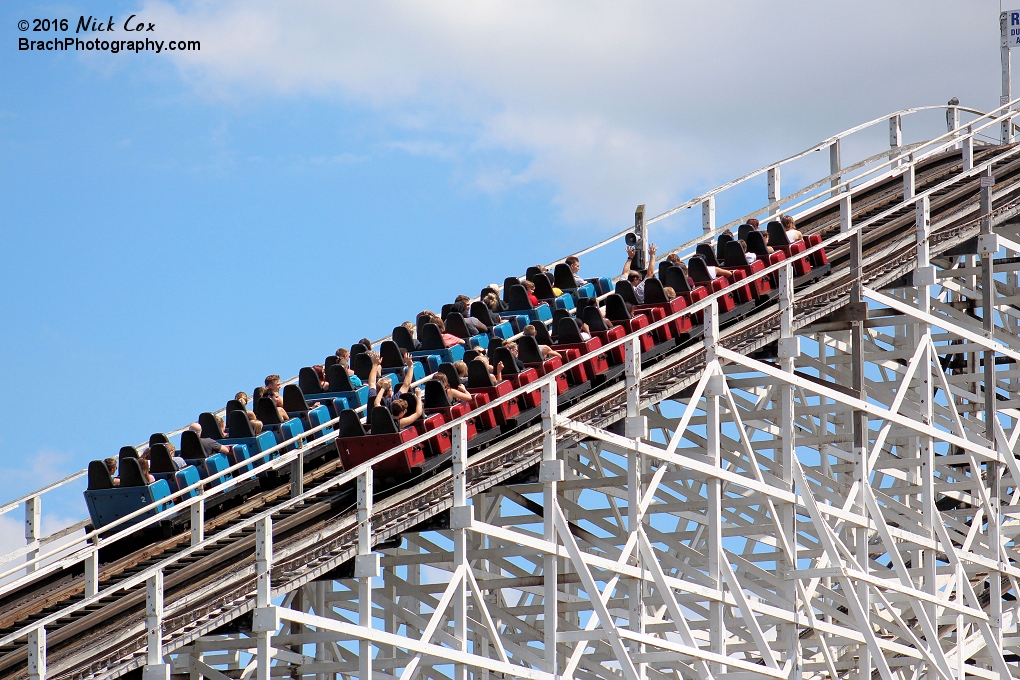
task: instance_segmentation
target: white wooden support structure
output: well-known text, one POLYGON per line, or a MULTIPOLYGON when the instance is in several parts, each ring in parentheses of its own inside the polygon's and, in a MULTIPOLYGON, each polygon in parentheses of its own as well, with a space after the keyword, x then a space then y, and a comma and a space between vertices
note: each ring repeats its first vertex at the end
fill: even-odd
POLYGON ((31 632, 28 637, 28 674, 29 680, 46 680, 47 674, 47 653, 46 631, 45 627, 41 626, 31 632))
MULTIPOLYGON (((30 546, 37 544, 42 535, 42 498, 39 496, 33 496, 25 501, 25 524, 24 522, 26 544, 30 546)), ((30 562, 35 559, 39 552, 37 548, 32 548, 27 552, 26 559, 30 562)), ((37 566, 34 564, 28 564, 25 570, 30 573, 36 570, 37 566)))
POLYGON ((156 571, 146 582, 146 664, 143 669, 143 680, 170 680, 170 665, 165 663, 163 655, 163 627, 164 609, 163 571, 156 571))

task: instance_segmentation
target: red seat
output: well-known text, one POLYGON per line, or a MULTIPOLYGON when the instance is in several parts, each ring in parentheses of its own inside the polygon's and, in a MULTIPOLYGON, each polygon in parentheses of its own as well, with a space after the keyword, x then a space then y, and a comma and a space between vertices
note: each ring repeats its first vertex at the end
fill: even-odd
POLYGON ((576 320, 570 317, 560 319, 558 328, 559 332, 557 343, 552 346, 557 351, 578 352, 570 361, 591 353, 596 353, 583 363, 585 371, 589 377, 598 376, 608 371, 609 367, 607 356, 605 352, 597 353, 602 346, 602 342, 596 336, 584 341, 581 332, 576 320))
MULTIPOLYGON (((724 277, 712 277, 703 259, 698 256, 693 256, 688 263, 688 271, 695 284, 706 287, 710 295, 720 292, 729 287, 729 281, 724 277)), ((732 295, 728 292, 717 298, 718 309, 721 314, 731 311, 736 307, 736 303, 732 295)))
MULTIPOLYGON (((657 279, 652 278, 645 281, 644 286, 644 304, 635 307, 635 311, 643 312, 652 311, 654 316, 662 319, 680 312, 687 307, 687 301, 679 295, 671 300, 666 297, 662 283, 657 279)), ((678 338, 692 330, 692 323, 689 315, 684 315, 663 327, 668 330, 669 336, 678 338)))
MULTIPOLYGON (((360 420, 353 411, 346 410, 341 414, 351 414, 354 418, 341 419, 340 434, 336 441, 338 453, 345 469, 350 469, 375 458, 384 452, 411 440, 417 436, 417 431, 412 427, 397 431, 395 424, 388 428, 376 425, 383 433, 366 434, 360 420)), ((425 460, 424 449, 418 444, 398 450, 372 466, 373 472, 384 477, 395 475, 407 476, 411 474, 414 467, 422 464, 425 460)), ((377 407, 373 413, 373 425, 380 421, 375 416, 380 411, 388 417, 390 413, 383 407, 377 407)))
MULTIPOLYGON (((826 252, 824 248, 823 248, 809 256, 812 267, 821 267, 829 264, 826 252)), ((821 235, 815 234, 813 235, 805 235, 804 239, 808 248, 814 247, 822 243, 821 235)))
MULTIPOLYGON (((443 454, 450 450, 452 446, 450 430, 446 430, 437 434, 426 442, 426 455, 430 457, 443 454)), ((446 423, 445 419, 442 414, 424 415, 413 424, 413 426, 419 435, 434 431, 446 423)))
MULTIPOLYGON (((563 366, 564 363, 562 359, 555 357, 544 359, 541 352, 541 347, 534 337, 524 336, 517 340, 519 358, 529 371, 534 371, 538 377, 544 376, 563 366)), ((558 374, 556 378, 557 390, 558 394, 563 394, 570 388, 565 374, 558 374)), ((525 408, 530 408, 533 404, 525 403, 525 408)), ((540 404, 540 400, 533 405, 540 404)))
MULTIPOLYGON (((468 383, 467 390, 476 396, 476 405, 481 406, 511 393, 514 388, 509 380, 502 380, 492 386, 492 378, 487 365, 482 360, 472 360, 469 364, 468 383)), ((494 408, 480 413, 480 417, 485 419, 485 429, 506 424, 508 420, 515 418, 521 413, 516 400, 510 400, 494 408)))
MULTIPOLYGON (((615 327, 622 327, 626 336, 650 325, 648 317, 642 314, 631 316, 622 297, 618 294, 611 294, 606 299, 606 317, 615 324, 615 327)), ((639 335, 640 348, 643 353, 652 349, 655 343, 655 339, 652 331, 639 335)))
MULTIPOLYGON (((450 403, 443 385, 434 379, 425 383, 424 413, 428 415, 439 414, 443 416, 445 424, 456 419, 469 414, 470 406, 465 402, 450 403)), ((477 435, 478 429, 475 418, 467 420, 467 433, 469 441, 477 435)))

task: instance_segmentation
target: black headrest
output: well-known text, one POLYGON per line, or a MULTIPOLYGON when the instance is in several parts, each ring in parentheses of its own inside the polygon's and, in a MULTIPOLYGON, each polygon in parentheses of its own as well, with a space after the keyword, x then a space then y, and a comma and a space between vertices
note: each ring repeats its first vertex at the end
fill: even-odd
POLYGON ((147 482, 143 479, 138 459, 134 458, 123 458, 120 462, 119 471, 120 487, 137 487, 148 486, 147 482))
POLYGON ((486 356, 486 351, 475 348, 473 349, 465 350, 463 361, 469 362, 475 358, 482 356, 486 356))
POLYGON ((468 388, 480 388, 491 387, 493 384, 493 379, 485 362, 480 359, 474 359, 468 363, 468 388))
POLYGON ((88 490, 99 490, 114 488, 113 479, 104 461, 99 460, 95 461, 91 461, 88 466, 88 490))
POLYGON ((400 398, 408 404, 408 413, 413 413, 417 410, 418 400, 417 394, 413 391, 401 393, 400 398))
POLYGON ((150 472, 154 474, 161 473, 174 473, 176 469, 173 463, 172 458, 166 445, 162 444, 156 444, 150 448, 149 458, 150 466, 150 472))
POLYGON ((139 455, 137 450, 133 447, 129 446, 125 446, 120 448, 118 459, 122 461, 127 458, 133 458, 138 459, 139 455))
POLYGON ((442 305, 440 314, 440 318, 445 322, 447 318, 451 312, 455 311, 455 303, 448 303, 442 305))
POLYGON ((559 325, 560 320, 566 318, 570 318, 571 316, 570 312, 565 309, 558 309, 554 310, 551 327, 558 333, 559 325))
POLYGON ((359 342, 353 344, 350 349, 350 357, 352 361, 357 355, 361 354, 370 350, 372 348, 365 346, 363 343, 359 342))
POLYGON ((450 363, 441 363, 438 369, 438 372, 444 375, 447 379, 450 386, 454 388, 460 387, 461 381, 458 373, 455 367, 450 363))
POLYGON ((557 327, 558 331, 558 343, 563 344, 574 344, 583 342, 582 338, 580 334, 580 329, 576 320, 570 317, 566 317, 559 320, 557 327))
MULTIPOLYGON (((327 380, 330 392, 345 392, 354 391, 347 369, 338 364, 329 368, 327 372, 327 380)), ((304 394, 310 394, 303 384, 301 386, 304 394)), ((316 385, 318 385, 318 381, 316 377, 316 385)))
POLYGON ((199 434, 191 430, 182 431, 181 440, 180 456, 187 460, 205 459, 205 452, 201 444, 199 434))
POLYGON ((393 329, 392 334, 392 340, 401 350, 409 352, 415 351, 414 341, 410 332, 405 326, 398 326, 393 329))
POLYGON ((533 306, 527 295, 527 292, 523 285, 518 284, 510 285, 509 292, 505 298, 511 310, 515 311, 522 310, 532 310, 533 306))
POLYGON ((576 284, 573 274, 569 266, 565 263, 558 263, 554 269, 554 285, 562 290, 571 289, 576 289, 576 284))
MULTIPOLYGON (((505 341, 499 336, 490 337, 489 345, 486 352, 479 355, 484 355, 491 356, 494 351, 504 345, 505 341)), ((465 351, 465 361, 469 361, 475 357, 467 358, 467 354, 465 351)))
POLYGON ((229 413, 234 410, 246 410, 246 406, 239 401, 235 399, 231 399, 226 403, 225 413, 229 413))
POLYGON ((305 412, 309 409, 302 390, 298 385, 290 384, 284 386, 282 396, 284 410, 290 413, 297 412, 305 412))
POLYGON ((767 264, 768 262, 768 250, 761 232, 754 230, 747 233, 745 240, 747 247, 747 251, 753 253, 761 260, 767 264))
POLYGON ((251 422, 248 416, 247 412, 235 411, 227 415, 227 423, 231 438, 253 438, 255 435, 251 422))
POLYGON ((454 311, 450 313, 445 322, 446 332, 463 339, 472 337, 467 328, 463 316, 458 312, 454 311))
POLYGON ((386 434, 395 434, 399 432, 399 428, 390 411, 384 406, 375 406, 371 413, 371 434, 375 435, 386 434))
POLYGON ((164 443, 169 443, 169 440, 166 434, 162 433, 153 433, 149 439, 149 447, 153 446, 155 444, 164 443))
POLYGON ((535 277, 543 272, 536 266, 531 266, 527 268, 525 278, 530 281, 534 281, 535 277))
POLYGON ((520 280, 516 277, 506 277, 503 283, 502 295, 504 301, 509 302, 509 290, 512 286, 516 285, 520 285, 520 280))
POLYGON ((717 262, 723 262, 725 255, 725 249, 726 245, 734 240, 732 234, 728 232, 722 232, 717 239, 716 250, 715 254, 717 262))
POLYGON ((388 340, 381 343, 380 348, 381 365, 385 368, 398 368, 403 366, 403 354, 397 343, 392 340, 388 340))
POLYGON ((494 366, 500 362, 503 364, 502 371, 502 375, 516 375, 518 372, 515 360, 513 356, 507 348, 500 347, 489 353, 490 365, 494 366))
POLYGON ((281 419, 274 400, 270 397, 261 397, 256 401, 254 412, 258 420, 262 421, 264 425, 279 425, 283 422, 281 419))
POLYGON ((697 245, 696 254, 702 258, 707 266, 719 266, 716 258, 714 249, 709 244, 704 243, 697 245))
POLYGON ((419 337, 421 344, 422 350, 441 350, 445 349, 445 344, 438 326, 433 323, 426 323, 420 331, 419 337))
POLYGON ((633 305, 638 304, 633 288, 629 281, 625 280, 619 280, 615 285, 615 293, 621 297, 625 301, 633 305))
POLYGON ((338 432, 338 436, 343 438, 365 436, 366 432, 358 414, 354 411, 350 409, 344 409, 339 415, 339 419, 337 427, 338 432))
POLYGON ((709 272, 705 260, 699 256, 693 256, 687 263, 689 275, 697 283, 710 283, 713 279, 709 272))
POLYGON ((433 379, 425 383, 424 408, 443 408, 451 406, 445 389, 439 381, 433 379))
POLYGON ((419 313, 416 317, 415 322, 417 338, 421 341, 423 329, 425 324, 431 322, 431 316, 425 314, 419 313))
POLYGON ((627 308, 623 297, 615 293, 606 297, 606 315, 611 321, 618 322, 630 320, 632 318, 627 308))
POLYGON ((726 268, 739 267, 743 267, 747 266, 747 261, 743 245, 738 241, 732 241, 726 244, 723 262, 726 268))
POLYGON ((353 362, 351 366, 355 373, 363 382, 368 380, 373 366, 372 358, 366 353, 361 353, 353 358, 353 362))
POLYGON ((202 436, 214 439, 221 439, 225 438, 222 428, 219 422, 213 414, 208 412, 200 413, 198 421, 202 431, 202 436))
MULTIPOLYGON (((313 367, 302 367, 299 371, 298 384, 304 394, 317 394, 322 392, 319 378, 313 367)), ((333 369, 340 367, 336 364, 324 367, 327 377, 333 369)))
POLYGON ((541 349, 536 339, 530 336, 523 336, 517 339, 518 353, 518 357, 523 363, 528 364, 540 363, 543 361, 541 349))
POLYGON ((669 301, 665 294, 662 282, 657 279, 653 278, 646 280, 644 288, 644 295, 645 303, 650 304, 661 304, 669 301))
POLYGON ((332 354, 327 356, 324 360, 323 365, 324 369, 328 369, 328 367, 337 363, 340 359, 334 354, 332 354))
POLYGON ((658 273, 657 275, 660 280, 664 280, 667 271, 672 264, 669 260, 665 259, 658 263, 658 273))
POLYGON ((556 297, 553 290, 553 286, 548 276, 543 273, 539 273, 533 280, 535 287, 535 294, 538 299, 543 300, 550 300, 556 297))
POLYGON ((748 233, 755 230, 753 226, 748 223, 744 223, 739 225, 737 233, 737 240, 745 240, 748 233))
MULTIPOLYGON (((597 306, 587 306, 582 312, 581 319, 589 328, 593 332, 602 332, 610 330, 605 323, 605 319, 597 306)), ((648 290, 648 283, 646 283, 646 291, 648 290)), ((646 292, 646 301, 648 300, 646 292)))
POLYGON ((477 319, 488 327, 498 325, 501 321, 500 317, 489 309, 484 302, 479 300, 472 303, 470 309, 470 316, 477 319))
POLYGON ((665 285, 674 289, 678 294, 686 292, 690 292, 691 289, 685 273, 683 269, 677 266, 671 266, 667 271, 664 280, 665 285))
POLYGON ((533 324, 536 330, 536 339, 539 345, 552 345, 553 343, 548 327, 541 320, 533 324))
POLYGON ((774 220, 768 222, 766 227, 769 238, 769 245, 774 247, 779 246, 786 246, 790 244, 786 236, 786 230, 780 222, 774 220))

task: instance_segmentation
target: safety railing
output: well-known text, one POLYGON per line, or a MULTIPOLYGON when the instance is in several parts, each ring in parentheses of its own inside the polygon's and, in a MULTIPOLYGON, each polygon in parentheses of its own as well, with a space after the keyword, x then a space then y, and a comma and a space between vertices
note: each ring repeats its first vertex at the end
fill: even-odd
MULTIPOLYGON (((734 288, 725 288, 694 304, 567 363, 536 380, 435 429, 412 439, 306 491, 291 494, 289 499, 207 537, 201 531, 205 504, 245 481, 271 470, 291 466, 292 474, 302 475, 301 463, 305 454, 322 445, 330 445, 339 434, 335 431, 319 438, 309 449, 303 444, 310 436, 339 423, 337 418, 253 456, 264 461, 252 470, 208 490, 203 488, 213 480, 204 480, 172 494, 176 505, 112 535, 100 536, 100 531, 92 531, 80 540, 87 547, 50 564, 42 564, 55 555, 41 554, 34 558, 36 572, 0 589, 1 595, 21 586, 22 581, 85 561, 86 598, 0 639, 0 645, 32 636, 36 642, 45 626, 120 590, 129 589, 149 580, 174 563, 218 541, 319 494, 371 475, 372 466, 406 449, 423 443, 445 432, 460 431, 465 423, 483 413, 537 390, 545 394, 555 389, 557 379, 600 354, 622 346, 639 353, 639 337, 693 314, 717 309, 718 299, 731 293, 734 288), (99 587, 98 549, 143 529, 170 518, 183 511, 191 512, 192 530, 191 546, 170 556, 144 571, 101 591, 99 587), (292 445, 299 447, 272 460, 270 456, 292 445), (187 498, 192 489, 200 491, 198 496, 187 498)), ((809 258, 820 250, 842 244, 903 206, 897 204, 858 223, 852 221, 848 196, 833 195, 826 200, 840 203, 842 231, 823 243, 744 278, 733 287, 744 286, 779 273, 791 280, 793 263, 809 258)), ((1020 146, 1001 150, 978 166, 972 164, 937 185, 905 198, 910 203, 926 200, 934 193, 984 172, 991 164, 1020 156, 1020 146)), ((963 447, 985 458, 998 459, 1000 454, 977 443, 963 443, 963 447)), ((166 503, 167 499, 161 500, 103 529, 104 533, 166 503)), ((895 168, 898 173, 910 173, 922 157, 910 157, 907 164, 895 168)), ((246 460, 219 474, 236 473, 251 462, 246 460)), ((984 126, 971 127, 962 139, 972 139, 984 126)), ((706 342, 714 343, 719 337, 713 332, 706 337, 706 342)), ((23 566, 0 574, 0 579, 10 576, 23 566)), ((708 314, 717 319, 716 310, 708 314)))
MULTIPOLYGON (((38 570, 46 573, 79 562, 86 562, 86 575, 93 574, 98 585, 98 548, 187 510, 192 513, 192 527, 193 545, 204 545, 205 541, 196 528, 204 517, 204 507, 208 502, 237 485, 271 469, 278 469, 288 465, 299 465, 308 449, 301 445, 310 435, 337 424, 336 418, 312 430, 303 433, 253 457, 265 461, 252 471, 241 473, 230 482, 206 489, 211 480, 203 480, 173 494, 175 506, 109 536, 109 530, 149 512, 168 500, 163 499, 149 507, 143 508, 114 524, 103 528, 103 537, 95 530, 81 537, 71 545, 84 546, 76 552, 58 559, 58 553, 66 552, 70 547, 64 544, 57 550, 43 552, 41 548, 45 541, 41 538, 37 547, 26 546, 21 553, 29 556, 28 561, 0 573, 0 581, 24 570, 26 575, 0 588, 0 593, 9 592, 26 580, 39 577, 38 570), (295 444, 302 447, 271 460, 269 456, 295 444), (195 498, 184 498, 193 490, 201 491, 195 498)), ((861 176, 870 176, 872 181, 883 181, 891 175, 913 172, 917 163, 956 145, 963 145, 966 159, 968 151, 971 159, 970 168, 965 160, 963 172, 923 192, 919 192, 912 200, 920 199, 961 180, 977 175, 984 166, 1017 154, 1020 149, 1008 149, 976 167, 973 163, 973 139, 985 130, 1013 117, 1017 113, 1011 109, 1019 100, 1001 106, 992 113, 984 114, 974 111, 979 117, 967 125, 966 130, 959 128, 913 148, 905 155, 897 155, 880 164, 877 177, 874 167, 861 176), (931 147, 922 154, 913 153, 922 146, 931 147)), ((407 447, 421 443, 481 413, 495 408, 543 385, 590 359, 589 354, 567 364, 537 381, 475 409, 466 416, 448 423, 438 430, 417 437, 398 448, 356 468, 360 470, 407 447)), ((801 153, 738 179, 649 220, 648 224, 697 205, 706 196, 712 196, 768 171, 769 167, 776 167, 823 148, 849 135, 890 117, 883 117, 844 132, 801 153)), ((821 246, 810 248, 792 259, 765 269, 740 281, 739 286, 747 285, 765 276, 769 276, 798 259, 809 257, 822 247, 830 248, 846 240, 851 234, 867 227, 897 210, 900 206, 894 206, 864 222, 855 225, 828 240, 821 246)), ((669 317, 598 349, 601 353, 682 317, 705 309, 728 291, 724 290, 669 317)), ((815 210, 843 200, 843 189, 849 189, 856 178, 851 178, 787 207, 788 211, 812 203, 815 210)), ((33 499, 79 478, 86 473, 82 471, 2 507, 5 512, 22 503, 39 503, 33 499)), ((719 227, 668 252, 682 252, 709 237, 716 235, 737 222, 719 227)), ((334 432, 317 439, 312 448, 331 443, 338 435, 334 432)), ((346 483, 357 476, 351 471, 343 474, 330 484, 346 483)), ((925 107, 921 109, 908 109, 892 115, 896 117, 919 111, 946 107, 925 107)), ((221 474, 236 473, 250 462, 246 461, 233 466, 221 474)), ((623 231, 599 243, 596 247, 605 245, 627 233, 623 231)), ((302 499, 313 492, 293 496, 302 499)), ((87 523, 83 522, 73 530, 77 531, 87 523)), ((89 589, 98 590, 97 585, 90 585, 89 589)), ((278 506, 269 512, 279 511, 278 506)), ((415 386, 425 381, 415 381, 415 386)), ((590 252, 592 248, 580 253, 590 252)))
MULTIPOLYGON (((954 105, 923 106, 899 110, 855 126, 797 153, 738 177, 712 190, 647 219, 644 224, 649 225, 686 210, 702 206, 703 233, 697 238, 661 254, 661 258, 673 253, 681 254, 693 249, 700 243, 752 217, 796 210, 811 204, 827 193, 832 197, 849 190, 867 176, 877 180, 895 170, 918 149, 934 144, 940 151, 930 151, 913 160, 918 161, 957 145, 970 143, 989 128, 1013 117, 1017 99, 987 113, 964 106, 954 105), (751 213, 721 225, 715 225, 715 202, 719 196, 764 175, 769 175, 769 202, 751 213), (781 171, 783 167, 826 149, 830 152, 829 174, 788 196, 781 196, 781 171), (889 147, 862 160, 844 167, 840 165, 841 143, 848 138, 887 121, 889 125, 889 147), (922 112, 945 109, 950 125, 949 132, 931 140, 906 146, 902 145, 902 124, 905 117, 922 112), (958 121, 960 112, 976 115, 975 119, 961 125, 958 121), (811 191, 827 185, 827 190, 803 200, 793 203, 797 199, 808 195, 811 191), (863 168, 869 168, 861 174, 848 178, 847 174, 863 168), (988 122, 974 127, 982 118, 988 122), (878 162, 878 167, 868 167, 878 162)), ((0 564, 35 551, 34 543, 51 541, 66 534, 67 528, 59 532, 60 536, 40 536, 38 522, 30 539, 27 523, 27 544, 0 558, 0 564)), ((633 228, 628 227, 572 255, 579 257, 614 243, 633 228)), ((0 508, 0 515, 16 506, 38 497, 45 491, 41 489, 0 508)), ((45 490, 52 490, 78 479, 87 473, 83 470, 57 482, 45 490)), ((170 437, 180 434, 189 427, 185 425, 167 432, 170 437)), ((27 515, 34 516, 41 504, 27 507, 27 515)), ((392 337, 388 335, 373 342, 373 347, 392 337)), ((85 526, 87 521, 73 525, 75 532, 85 526)), ((283 382, 290 385, 298 380, 295 375, 283 382)), ((137 443, 136 449, 144 449, 148 442, 137 443)), ((551 268, 565 257, 548 264, 551 268)), ((212 413, 223 415, 224 408, 212 413)))

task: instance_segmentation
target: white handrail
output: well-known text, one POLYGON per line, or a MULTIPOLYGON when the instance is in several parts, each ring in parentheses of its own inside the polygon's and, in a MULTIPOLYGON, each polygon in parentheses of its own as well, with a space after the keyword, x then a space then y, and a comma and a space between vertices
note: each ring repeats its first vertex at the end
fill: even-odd
MULTIPOLYGON (((968 124, 966 131, 964 126, 923 143, 923 147, 935 144, 935 148, 916 158, 912 153, 907 159, 910 163, 906 166, 898 166, 904 159, 902 153, 891 158, 877 168, 871 169, 859 176, 841 182, 835 189, 844 187, 849 188, 855 180, 872 175, 887 166, 891 166, 893 171, 885 170, 879 177, 875 177, 872 181, 879 181, 886 178, 891 174, 905 171, 909 165, 915 165, 920 161, 944 150, 968 138, 973 138, 986 128, 996 125, 1004 118, 1011 118, 1015 113, 1010 110, 1020 99, 1000 106, 991 113, 985 114, 961 107, 956 108, 981 115, 975 120, 989 119, 986 123, 978 127, 974 127, 974 121, 968 124), (1005 113, 996 117, 1004 109, 1005 113)), ((777 163, 771 164, 731 182, 725 184, 714 190, 689 201, 648 220, 650 222, 661 220, 682 210, 700 204, 706 197, 715 195, 742 182, 766 172, 771 168, 790 162, 832 144, 837 140, 895 116, 901 116, 920 111, 936 109, 954 108, 943 105, 942 106, 922 107, 911 109, 906 109, 852 128, 815 145, 809 149, 794 155, 777 163)), ((168 510, 144 521, 142 525, 136 525, 115 535, 117 537, 136 531, 142 526, 147 526, 190 506, 198 500, 193 499, 176 504, 173 510, 168 510)), ((32 494, 27 495, 5 506, 5 511, 28 499, 58 487, 80 477, 85 474, 83 470, 32 494)), ((334 419, 317 428, 279 444, 265 452, 258 453, 253 458, 266 456, 308 436, 312 433, 335 424, 338 420, 334 419)), ((838 201, 840 197, 831 195, 834 188, 830 187, 815 195, 794 204, 794 208, 822 199, 820 206, 824 206, 828 203, 838 201), (830 195, 826 198, 822 198, 826 194, 830 195)), ((244 475, 233 482, 213 488, 199 497, 203 502, 210 497, 222 492, 238 482, 255 476, 259 472, 253 471, 244 475)), ((260 471, 283 466, 296 458, 295 451, 274 460, 265 463, 256 470, 260 471)), ((506 400, 502 398, 484 406, 474 409, 470 415, 464 418, 473 417, 479 412, 485 411, 510 399, 509 394, 506 400)), ((579 252, 582 254, 613 241, 630 230, 626 230, 611 237, 588 249, 579 252)), ((205 485, 206 481, 202 481, 176 493, 171 495, 171 499, 182 496, 191 490, 205 485)), ((122 523, 152 510, 151 506, 139 510, 111 526, 122 523)), ((702 236, 669 252, 675 252, 691 247, 704 240, 707 235, 702 236)), ((53 557, 53 553, 39 555, 27 565, 41 565, 45 560, 53 557)), ((8 571, 0 574, 0 580, 17 571, 25 569, 26 564, 19 564, 17 569, 8 571)), ((97 530, 83 537, 78 541, 99 540, 97 530)), ((976 174, 976 169, 969 172, 954 176, 948 183, 958 181, 961 176, 970 176, 976 174)), ((248 465, 248 461, 230 467, 224 474, 248 465)), ((762 276, 759 274, 743 280, 740 285, 745 285, 762 276)), ((437 432, 431 432, 427 435, 423 435, 416 440, 424 441, 434 436, 437 432)), ((696 305, 687 309, 680 315, 691 313, 701 308, 696 305)), ((846 235, 841 233, 838 237, 834 237, 830 242, 841 242, 846 235)), ((336 435, 332 434, 323 438, 320 443, 333 440, 336 435)), ((869 221, 855 226, 852 231, 862 228, 874 220, 869 221)), ((532 383, 528 389, 522 388, 519 392, 531 391, 536 383, 532 383)), ((24 576, 24 578, 38 578, 38 572, 24 576)), ((716 229, 713 234, 720 233, 728 227, 724 226, 716 229)), ((781 198, 776 202, 781 204, 793 197, 781 198)), ((584 362, 584 357, 569 365, 573 366, 584 362)), ((887 155, 891 152, 887 150, 872 159, 887 155)), ((102 544, 108 544, 114 537, 107 537, 102 544)), ((66 551, 69 547, 65 545, 60 547, 60 552, 66 551)), ((153 506, 165 503, 168 499, 162 499, 153 506)), ((416 386, 429 378, 413 382, 416 386)), ((655 323, 653 327, 663 325, 665 321, 655 323)), ((815 252, 815 248, 810 250, 802 256, 815 252)), ((176 434, 187 428, 181 428, 171 434, 176 434)), ((357 409, 359 412, 365 409, 363 405, 357 409)), ((708 298, 709 300, 717 298, 718 294, 708 298)), ((1012 155, 1012 150, 1003 155, 1012 155)), ((767 272, 771 273, 772 269, 768 268, 767 272)), ((304 451, 298 449, 298 454, 304 451)), ((104 527, 105 532, 110 527, 104 527)), ((18 579, 15 583, 22 581, 18 579)))

